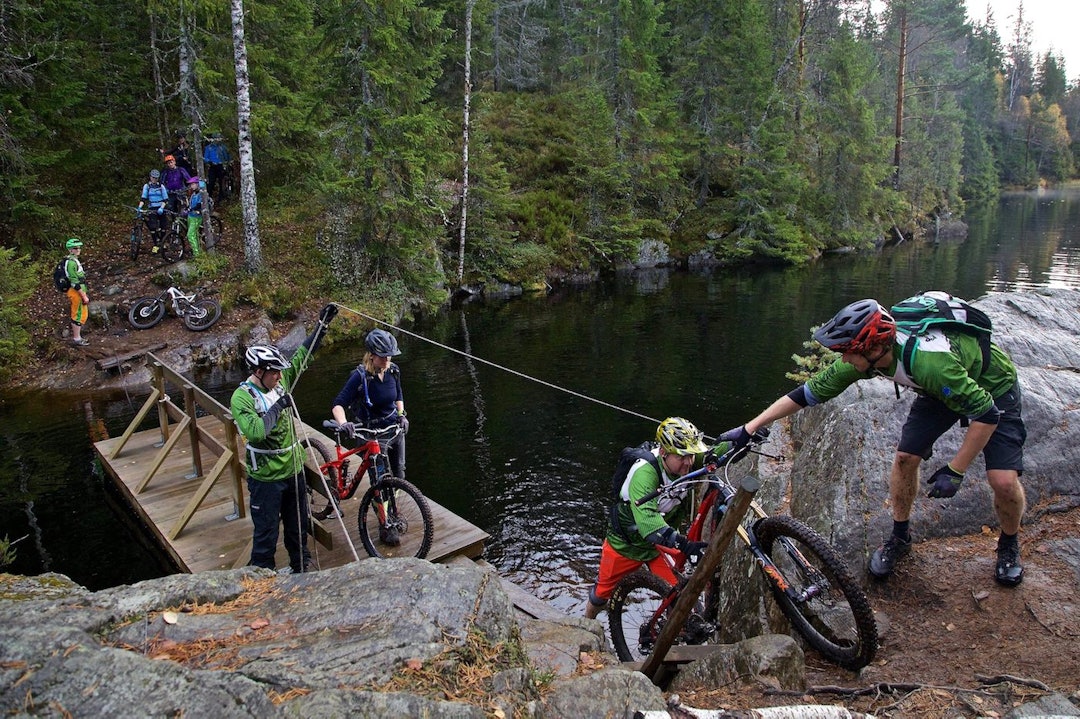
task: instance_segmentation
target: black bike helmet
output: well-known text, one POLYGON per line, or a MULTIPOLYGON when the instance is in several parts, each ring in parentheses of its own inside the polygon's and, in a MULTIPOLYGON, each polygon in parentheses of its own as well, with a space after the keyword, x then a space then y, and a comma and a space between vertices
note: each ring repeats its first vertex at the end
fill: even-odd
POLYGON ((892 342, 895 336, 896 328, 895 320, 881 304, 873 299, 863 299, 846 306, 814 333, 814 339, 829 349, 839 352, 860 352, 892 342))
POLYGON ((381 329, 375 329, 368 333, 365 339, 365 346, 368 351, 377 356, 382 357, 392 357, 400 354, 398 344, 393 335, 386 331, 381 329))
POLYGON ((281 371, 287 369, 290 365, 280 351, 272 345, 253 345, 246 350, 245 361, 252 372, 260 369, 281 371))

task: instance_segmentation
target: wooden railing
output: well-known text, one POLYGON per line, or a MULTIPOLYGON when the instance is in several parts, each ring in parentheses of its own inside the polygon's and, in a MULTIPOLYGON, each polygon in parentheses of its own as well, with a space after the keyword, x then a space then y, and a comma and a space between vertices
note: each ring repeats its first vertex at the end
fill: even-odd
POLYGON ((198 387, 150 353, 147 365, 151 372, 151 393, 130 424, 113 450, 110 459, 118 458, 130 438, 153 408, 157 408, 162 443, 146 474, 133 490, 136 495, 142 493, 150 483, 167 457, 180 440, 188 437, 192 464, 190 478, 202 480, 175 524, 169 531, 169 538, 174 539, 180 535, 216 483, 224 476, 229 481, 237 519, 246 516, 243 488, 245 470, 240 460, 237 428, 228 409, 198 387), (217 418, 223 426, 225 439, 224 444, 198 423, 199 411, 217 418), (204 448, 217 458, 209 473, 204 474, 203 453, 204 448), (176 404, 166 390, 168 385, 176 386, 183 396, 183 407, 176 404))

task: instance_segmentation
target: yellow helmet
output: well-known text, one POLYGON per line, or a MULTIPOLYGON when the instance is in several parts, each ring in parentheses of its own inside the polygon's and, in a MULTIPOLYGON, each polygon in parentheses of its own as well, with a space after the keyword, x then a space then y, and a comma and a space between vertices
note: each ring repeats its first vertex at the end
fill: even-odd
POLYGON ((707 452, 709 448, 703 442, 703 433, 687 420, 679 417, 671 417, 662 421, 658 427, 656 438, 662 450, 668 453, 679 455, 688 455, 707 452))

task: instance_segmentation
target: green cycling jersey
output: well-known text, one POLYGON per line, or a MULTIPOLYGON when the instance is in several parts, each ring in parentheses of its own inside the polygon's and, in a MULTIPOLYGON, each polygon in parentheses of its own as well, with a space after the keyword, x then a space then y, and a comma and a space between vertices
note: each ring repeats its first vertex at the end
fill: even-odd
POLYGON ((280 382, 276 388, 268 392, 249 381, 245 381, 233 392, 230 403, 230 410, 239 430, 247 442, 246 461, 247 474, 251 479, 270 482, 283 480, 300 473, 306 456, 297 436, 291 411, 282 412, 276 424, 267 435, 262 416, 284 392, 291 391, 310 354, 306 347, 300 346, 290 359, 290 367, 283 370, 280 382))
POLYGON ((982 369, 982 352, 977 339, 969 334, 938 328, 919 336, 916 350, 912 358, 910 376, 899 359, 908 336, 899 331, 893 346, 893 359, 889 367, 862 373, 852 365, 839 359, 809 379, 804 387, 808 405, 821 403, 836 397, 856 381, 875 376, 885 376, 899 385, 908 386, 925 395, 940 401, 955 413, 970 419, 981 417, 993 407, 994 399, 1005 393, 1016 383, 1017 375, 1015 366, 1007 355, 995 345, 991 344, 991 361, 988 368, 982 369))

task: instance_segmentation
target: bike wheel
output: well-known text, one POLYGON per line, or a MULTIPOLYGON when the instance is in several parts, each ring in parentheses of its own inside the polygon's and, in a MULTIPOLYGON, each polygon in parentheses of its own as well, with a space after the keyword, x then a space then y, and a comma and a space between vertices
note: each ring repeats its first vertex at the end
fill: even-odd
POLYGON ((165 303, 157 298, 144 297, 137 300, 131 305, 128 315, 129 322, 134 328, 142 330, 151 328, 157 324, 164 318, 166 310, 165 303))
MULTIPOLYGON (((321 471, 325 484, 321 489, 330 492, 332 496, 327 499, 326 507, 318 512, 313 512, 317 519, 325 519, 329 517, 332 511, 338 504, 336 495, 337 491, 339 471, 336 466, 330 466, 321 471)), ((327 445, 318 439, 307 438, 300 441, 305 451, 305 456, 309 464, 313 463, 320 467, 331 462, 334 458, 330 449, 327 445)))
POLYGON ((773 560, 782 578, 789 586, 787 591, 780 587, 775 579, 766 575, 776 601, 797 632, 815 649, 828 659, 847 669, 858 670, 871 661, 877 649, 877 627, 868 599, 848 570, 842 557, 820 534, 793 517, 781 515, 762 519, 755 530, 762 550, 773 560))
POLYGON ((191 303, 182 317, 182 321, 189 330, 196 331, 202 331, 207 329, 215 323, 221 316, 221 307, 215 300, 203 299, 191 303))
POLYGON ((671 585, 653 573, 639 569, 623 578, 616 587, 607 605, 609 629, 613 645, 620 661, 643 661, 650 653, 667 620, 670 610, 674 605, 673 600, 661 611, 662 603, 672 589, 671 585))
POLYGON ((425 558, 430 548, 433 535, 433 522, 427 501, 416 487, 409 482, 386 474, 375 488, 369 488, 362 498, 359 509, 358 522, 360 538, 369 556, 380 558, 407 557, 425 558), (397 536, 399 543, 395 546, 385 542, 383 532, 391 529, 397 536), (380 521, 380 504, 386 516, 385 527, 380 521))
POLYGON ((175 263, 182 259, 185 253, 186 238, 181 236, 175 231, 170 229, 163 239, 161 247, 161 255, 164 260, 169 263, 175 263))

